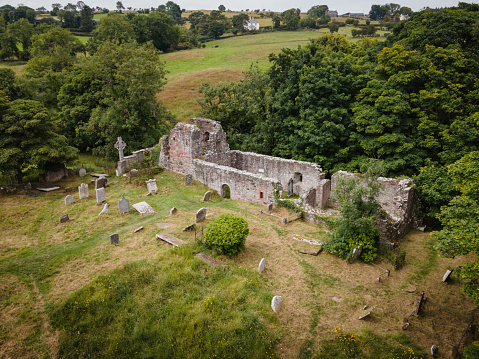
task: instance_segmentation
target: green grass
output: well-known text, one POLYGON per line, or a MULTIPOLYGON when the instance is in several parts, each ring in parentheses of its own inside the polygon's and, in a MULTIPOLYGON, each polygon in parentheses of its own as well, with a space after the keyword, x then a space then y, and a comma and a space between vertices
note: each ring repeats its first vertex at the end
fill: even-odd
POLYGON ((80 36, 76 35, 74 36, 82 42, 82 44, 86 44, 90 38, 89 36, 80 36))

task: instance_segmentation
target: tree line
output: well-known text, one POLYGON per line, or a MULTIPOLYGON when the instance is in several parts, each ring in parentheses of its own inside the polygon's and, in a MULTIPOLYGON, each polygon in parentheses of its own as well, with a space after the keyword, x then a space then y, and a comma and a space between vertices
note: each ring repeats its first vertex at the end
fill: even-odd
MULTIPOLYGON (((340 170, 357 171, 369 165, 371 160, 380 162, 387 176, 409 176, 413 178, 423 206, 424 221, 438 230, 432 234, 438 241, 437 247, 444 255, 452 257, 479 251, 479 60, 479 5, 460 3, 458 7, 434 11, 425 10, 414 14, 409 20, 398 23, 385 43, 368 38, 351 43, 341 36, 330 34, 312 40, 305 46, 270 55, 270 68, 264 72, 253 66, 240 81, 215 85, 206 83, 201 86, 202 99, 200 103, 203 116, 220 121, 227 134, 230 148, 318 163, 330 174, 340 170)), ((479 304, 479 261, 456 270, 466 279, 465 289, 479 304)))

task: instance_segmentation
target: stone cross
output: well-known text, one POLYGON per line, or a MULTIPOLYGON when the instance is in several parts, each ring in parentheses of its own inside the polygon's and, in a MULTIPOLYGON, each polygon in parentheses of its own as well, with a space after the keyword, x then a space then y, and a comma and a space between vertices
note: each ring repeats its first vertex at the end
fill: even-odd
POLYGON ((119 152, 119 160, 122 161, 124 156, 123 153, 124 148, 125 150, 126 144, 122 139, 121 137, 118 137, 118 139, 114 146, 119 152))

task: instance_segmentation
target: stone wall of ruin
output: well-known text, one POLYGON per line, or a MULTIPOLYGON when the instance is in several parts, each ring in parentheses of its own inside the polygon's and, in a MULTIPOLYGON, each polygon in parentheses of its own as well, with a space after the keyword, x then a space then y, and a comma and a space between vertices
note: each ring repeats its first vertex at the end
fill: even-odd
POLYGON ((265 204, 272 202, 274 199, 273 186, 274 184, 272 180, 259 175, 225 166, 223 166, 197 159, 193 160, 194 166, 193 178, 203 183, 207 186, 215 190, 224 196, 225 185, 229 187, 230 191, 230 198, 236 200, 242 200, 265 204))

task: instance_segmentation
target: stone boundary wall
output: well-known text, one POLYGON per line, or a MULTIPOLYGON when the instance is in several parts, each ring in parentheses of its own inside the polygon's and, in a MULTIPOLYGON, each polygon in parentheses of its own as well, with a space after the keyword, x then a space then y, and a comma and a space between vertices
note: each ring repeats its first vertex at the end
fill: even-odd
POLYGON ((224 184, 228 186, 230 190, 230 198, 234 200, 242 200, 266 204, 274 201, 274 182, 271 178, 266 178, 260 175, 240 170, 227 166, 223 166, 197 159, 193 160, 194 166, 193 177, 207 186, 217 191, 220 195, 224 196, 225 192, 224 184))
POLYGON ((137 151, 133 151, 132 154, 133 155, 125 156, 122 161, 117 161, 117 171, 116 175, 119 176, 121 175, 129 169, 136 163, 140 163, 144 161, 146 157, 146 151, 149 151, 149 157, 151 157, 152 153, 152 149, 156 147, 151 147, 153 148, 145 148, 137 151))
POLYGON ((43 174, 39 176, 39 182, 56 182, 61 180, 62 179, 71 175, 73 176, 77 174, 76 171, 69 169, 63 168, 65 169, 60 169, 56 171, 47 171, 43 174))

